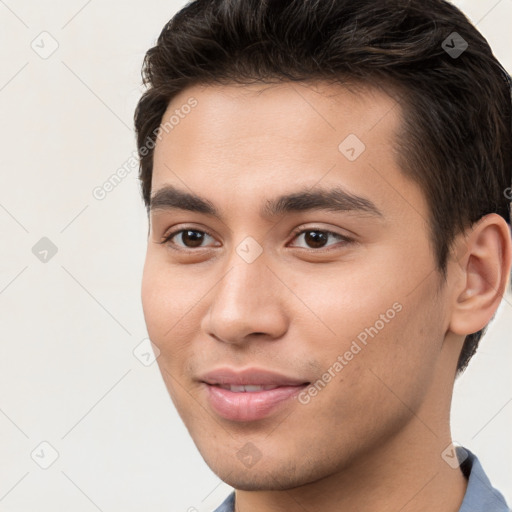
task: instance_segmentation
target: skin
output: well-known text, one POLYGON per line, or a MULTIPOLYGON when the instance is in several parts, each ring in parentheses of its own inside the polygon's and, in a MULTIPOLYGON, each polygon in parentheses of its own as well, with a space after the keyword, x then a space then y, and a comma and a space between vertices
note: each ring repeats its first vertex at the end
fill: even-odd
POLYGON ((271 86, 193 86, 172 99, 162 123, 192 96, 199 104, 169 133, 163 132, 155 147, 152 194, 168 184, 210 200, 221 212, 222 220, 198 212, 158 209, 152 211, 142 286, 142 303, 149 336, 160 352, 157 362, 173 402, 206 463, 224 481, 235 488, 237 512, 290 511, 458 511, 468 484, 459 468, 452 469, 441 455, 451 442, 449 418, 456 364, 465 335, 486 325, 499 305, 510 269, 511 247, 507 224, 492 213, 457 238, 450 255, 446 283, 437 271, 428 231, 429 208, 420 188, 400 171, 394 146, 402 115, 400 105, 382 91, 366 88, 350 91, 341 85, 283 83, 271 86), (293 400, 261 421, 244 423, 225 420, 209 407, 205 387, 197 380, 202 373, 221 366, 266 368, 310 382, 318 381, 359 335, 397 302, 402 308, 307 405, 293 400), (288 213, 276 218, 260 217, 260 209, 267 199, 306 187, 339 187, 373 201, 383 217, 351 212, 311 211, 288 213), (349 161, 337 147, 351 132, 364 142, 366 149, 355 161, 349 161), (235 250, 248 235, 256 240, 264 252, 250 264, 243 260, 235 250), (208 232, 199 248, 180 233, 165 245, 160 243, 167 234, 184 228, 208 232), (307 235, 316 230, 328 230, 354 239, 351 244, 330 235, 323 248, 313 244, 307 235), (261 458, 249 468, 240 461, 236 454, 248 441, 261 458), (312 230, 294 236, 296 227, 312 230))

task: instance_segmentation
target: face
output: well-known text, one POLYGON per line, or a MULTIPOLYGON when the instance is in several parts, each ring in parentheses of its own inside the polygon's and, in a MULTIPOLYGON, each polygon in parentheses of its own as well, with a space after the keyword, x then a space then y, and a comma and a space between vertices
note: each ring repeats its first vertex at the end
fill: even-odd
POLYGON ((340 85, 283 83, 271 86, 193 86, 174 98, 162 120, 162 125, 174 115, 173 129, 163 130, 155 148, 149 238, 142 285, 143 310, 150 338, 159 350, 158 364, 172 400, 205 461, 220 478, 237 489, 273 489, 297 487, 332 475, 389 445, 396 436, 410 428, 412 413, 421 411, 431 392, 449 319, 428 233, 428 208, 421 190, 400 171, 394 149, 402 111, 393 99, 378 90, 350 91, 340 85), (275 389, 229 387, 242 384, 266 385, 275 389))

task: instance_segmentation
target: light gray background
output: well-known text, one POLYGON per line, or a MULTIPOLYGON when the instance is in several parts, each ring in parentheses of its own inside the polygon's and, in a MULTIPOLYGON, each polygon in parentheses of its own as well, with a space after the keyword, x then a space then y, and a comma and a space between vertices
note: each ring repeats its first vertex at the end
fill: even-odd
MULTIPOLYGON (((60 0, 37 2, 23 0, 0 0, 0 67, 1 151, 0 228, 2 244, 0 267, 0 511, 43 511, 106 512, 209 511, 231 490, 206 467, 174 409, 155 364, 144 366, 132 352, 147 336, 140 301, 140 283, 146 243, 146 217, 138 187, 136 165, 129 166, 134 152, 133 111, 141 92, 140 68, 145 51, 154 44, 164 24, 185 3, 178 1, 60 0), (94 199, 92 191, 128 162, 129 174, 104 200, 94 199), (48 237, 59 251, 44 264, 31 251, 42 237, 48 237), (37 465, 51 462, 52 450, 45 441, 58 452, 58 459, 46 470, 37 465), (57 50, 45 59, 39 55, 52 49, 52 44, 58 44, 57 50)), ((511 367, 512 297, 508 295, 478 354, 456 386, 452 416, 453 438, 477 453, 492 480, 512 505, 512 382, 511 367)), ((456 2, 481 30, 506 68, 512 71, 512 0, 470 0, 456 2)))

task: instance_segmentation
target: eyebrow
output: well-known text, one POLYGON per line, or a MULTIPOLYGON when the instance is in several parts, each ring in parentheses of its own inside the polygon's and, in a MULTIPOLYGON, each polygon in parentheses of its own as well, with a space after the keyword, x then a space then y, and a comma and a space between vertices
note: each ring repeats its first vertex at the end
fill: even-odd
MULTIPOLYGON (((271 218, 292 212, 314 211, 321 210, 333 212, 347 212, 384 218, 383 214, 371 200, 351 193, 338 186, 327 188, 308 188, 267 200, 260 212, 261 217, 271 218)), ((150 211, 178 209, 205 214, 222 220, 222 215, 212 202, 195 194, 181 190, 171 185, 167 185, 157 190, 150 199, 150 211)))

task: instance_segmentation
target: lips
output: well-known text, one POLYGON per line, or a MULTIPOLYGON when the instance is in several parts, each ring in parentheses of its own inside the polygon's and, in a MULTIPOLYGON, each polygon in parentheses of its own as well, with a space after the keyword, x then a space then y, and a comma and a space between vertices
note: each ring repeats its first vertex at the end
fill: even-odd
POLYGON ((280 386, 274 385, 265 386, 261 385, 236 385, 230 384, 226 385, 222 384, 215 384, 225 390, 226 389, 233 392, 252 392, 267 391, 276 388, 280 386))
POLYGON ((198 378, 209 385, 232 386, 295 386, 308 383, 305 380, 287 376, 276 372, 262 369, 250 368, 243 370, 235 370, 228 368, 221 368, 209 372, 198 378))
POLYGON ((220 416, 229 420, 243 422, 255 421, 266 417, 276 410, 290 403, 309 382, 271 371, 258 369, 247 369, 238 371, 227 368, 221 368, 203 375, 200 379, 207 389, 207 400, 210 407, 220 416))

